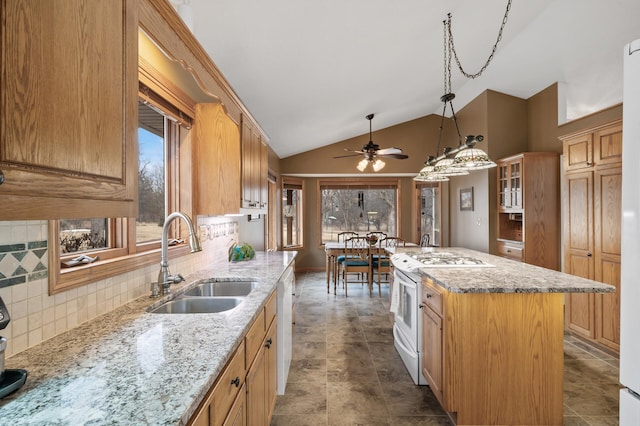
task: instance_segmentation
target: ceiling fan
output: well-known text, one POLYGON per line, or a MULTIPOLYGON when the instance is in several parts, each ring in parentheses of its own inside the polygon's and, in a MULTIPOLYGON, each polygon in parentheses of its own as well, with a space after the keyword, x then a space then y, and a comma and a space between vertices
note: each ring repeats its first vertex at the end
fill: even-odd
POLYGON ((334 158, 342 158, 362 155, 365 158, 359 162, 357 167, 359 171, 364 171, 367 165, 371 163, 373 168, 376 172, 382 169, 386 165, 383 161, 376 157, 382 157, 398 159, 407 159, 408 155, 402 153, 402 149, 393 147, 380 149, 378 145, 373 143, 372 138, 371 121, 375 114, 370 114, 365 117, 370 123, 370 139, 368 143, 363 146, 361 150, 350 150, 345 148, 345 151, 352 153, 350 154, 333 157, 334 158))

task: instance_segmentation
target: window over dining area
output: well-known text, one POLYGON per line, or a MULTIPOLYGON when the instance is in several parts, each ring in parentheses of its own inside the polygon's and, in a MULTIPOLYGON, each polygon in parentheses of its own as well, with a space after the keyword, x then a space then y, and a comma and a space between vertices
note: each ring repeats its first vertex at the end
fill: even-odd
POLYGON ((364 235, 370 232, 383 232, 389 236, 398 236, 398 198, 400 183, 398 179, 370 179, 359 181, 351 179, 335 179, 333 180, 318 180, 319 194, 319 230, 322 244, 332 241, 338 241, 338 233, 349 231, 364 235))

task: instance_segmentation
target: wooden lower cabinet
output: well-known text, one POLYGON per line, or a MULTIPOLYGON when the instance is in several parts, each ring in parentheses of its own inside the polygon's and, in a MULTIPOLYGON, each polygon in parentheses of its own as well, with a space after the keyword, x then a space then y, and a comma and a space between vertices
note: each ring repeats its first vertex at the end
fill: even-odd
POLYGON ((443 404, 442 386, 443 382, 443 339, 442 318, 438 315, 429 307, 423 305, 422 312, 422 323, 423 343, 424 347, 430 350, 422 350, 422 371, 423 375, 428 382, 432 391, 440 403, 443 404))
POLYGON ((245 385, 243 385, 235 401, 228 414, 223 426, 247 426, 246 396, 246 392, 245 385))
POLYGON ((260 348, 251 366, 247 375, 247 418, 248 424, 252 426, 269 425, 275 404, 277 383, 276 370, 277 366, 276 362, 277 332, 275 317, 272 317, 269 327, 265 335, 260 348))
POLYGON ((242 342, 227 364, 196 412, 187 424, 191 426, 269 425, 275 405, 277 386, 276 337, 277 333, 275 290, 263 309, 249 329, 242 342))
POLYGON ((424 278, 422 285, 423 296, 422 315, 423 332, 422 353, 422 371, 437 399, 457 425, 502 424, 539 425, 561 425, 563 419, 563 295, 559 293, 452 293, 424 278))
POLYGON ((192 418, 189 424, 196 426, 215 426, 223 425, 227 418, 227 414, 239 395, 244 398, 240 393, 240 389, 244 389, 245 373, 245 345, 243 341, 223 371, 196 413, 192 418))

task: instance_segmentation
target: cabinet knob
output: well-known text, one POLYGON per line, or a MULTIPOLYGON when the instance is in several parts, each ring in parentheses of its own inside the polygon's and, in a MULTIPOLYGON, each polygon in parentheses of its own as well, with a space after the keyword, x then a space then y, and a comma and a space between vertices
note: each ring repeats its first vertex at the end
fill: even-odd
POLYGON ((593 163, 589 161, 587 161, 586 164, 587 166, 591 166, 593 163))
POLYGON ((421 310, 424 306, 424 304, 419 304, 418 308, 419 307, 421 310))
POLYGON ((239 387, 240 383, 240 380, 238 376, 233 380, 230 382, 232 383, 230 384, 235 385, 236 388, 239 387))
POLYGON ((427 293, 426 296, 427 299, 432 298, 432 294, 427 293))
POLYGON ((591 253, 587 253, 587 257, 591 257, 594 255, 591 253))
POLYGON ((272 344, 273 343, 272 338, 270 338, 266 340, 266 343, 265 345, 269 350, 272 344))

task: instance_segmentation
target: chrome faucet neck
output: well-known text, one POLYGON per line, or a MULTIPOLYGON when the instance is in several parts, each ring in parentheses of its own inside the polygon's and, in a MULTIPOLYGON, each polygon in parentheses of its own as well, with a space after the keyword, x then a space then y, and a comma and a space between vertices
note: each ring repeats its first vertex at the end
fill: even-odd
MULTIPOLYGON (((185 279, 179 274, 172 276, 170 275, 168 265, 168 230, 172 221, 177 218, 181 218, 187 225, 189 232, 189 245, 192 253, 202 251, 199 239, 197 235, 191 219, 189 216, 181 212, 172 212, 165 220, 163 226, 161 244, 161 255, 160 270, 158 275, 157 284, 162 290, 162 294, 168 294, 171 283, 177 283, 185 279)), ((152 297, 156 297, 157 291, 154 291, 154 287, 152 284, 152 297)))

